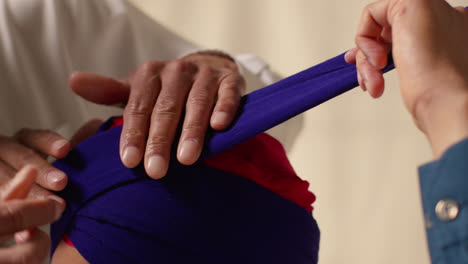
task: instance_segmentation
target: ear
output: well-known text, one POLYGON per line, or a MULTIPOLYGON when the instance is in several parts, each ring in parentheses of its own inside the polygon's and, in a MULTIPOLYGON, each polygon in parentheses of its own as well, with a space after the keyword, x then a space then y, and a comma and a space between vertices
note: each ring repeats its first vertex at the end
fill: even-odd
POLYGON ((75 72, 69 77, 69 84, 72 90, 78 95, 91 102, 108 105, 119 104, 125 104, 128 100, 130 92, 130 86, 127 82, 116 80, 112 78, 91 73, 75 72))

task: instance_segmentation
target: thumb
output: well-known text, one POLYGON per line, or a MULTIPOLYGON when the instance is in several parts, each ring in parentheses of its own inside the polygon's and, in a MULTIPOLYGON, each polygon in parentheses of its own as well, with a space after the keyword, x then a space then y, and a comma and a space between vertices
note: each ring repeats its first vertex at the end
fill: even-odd
POLYGON ((108 105, 119 104, 125 104, 128 100, 130 90, 130 86, 125 82, 116 80, 112 78, 91 73, 77 72, 73 72, 69 79, 69 84, 72 90, 78 95, 91 102, 108 105))

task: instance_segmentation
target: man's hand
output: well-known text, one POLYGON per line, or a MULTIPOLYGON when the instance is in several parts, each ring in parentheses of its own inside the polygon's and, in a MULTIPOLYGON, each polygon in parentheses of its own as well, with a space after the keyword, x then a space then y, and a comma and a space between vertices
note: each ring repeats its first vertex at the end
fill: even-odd
POLYGON ((371 96, 376 98, 382 95, 384 88, 384 80, 380 70, 386 65, 389 51, 391 48, 399 76, 401 91, 404 103, 413 117, 417 125, 427 136, 431 144, 434 154, 438 156, 451 145, 468 136, 468 54, 464 50, 468 43, 468 16, 466 11, 463 7, 454 8, 442 0, 381 0, 367 6, 363 12, 356 37, 356 49, 351 50, 346 56, 346 60, 350 63, 356 63, 358 70, 358 77, 361 87, 369 92, 371 96))
POLYGON ((0 237, 14 236, 16 244, 12 246, 0 248, 0 263, 19 264, 27 263, 30 264, 36 263, 41 264, 48 257, 50 246, 50 241, 47 235, 36 227, 49 224, 58 219, 64 210, 64 206, 53 199, 25 199, 34 184, 35 179, 38 175, 38 171, 31 167, 26 167, 18 172, 14 178, 0 186, 0 237))
POLYGON ((178 127, 180 119, 184 119, 182 130, 177 152, 177 158, 183 164, 189 165, 194 163, 198 158, 201 152, 206 131, 209 125, 214 129, 219 130, 226 129, 231 123, 235 117, 242 93, 245 89, 245 81, 239 72, 236 64, 227 57, 195 53, 180 59, 169 61, 152 61, 145 63, 134 73, 124 80, 119 81, 106 77, 88 73, 74 73, 70 79, 70 85, 75 92, 87 100, 97 103, 110 105, 126 103, 124 114, 124 124, 121 136, 120 153, 123 163, 130 168, 136 167, 143 159, 147 174, 151 177, 157 179, 163 177, 167 172, 171 149, 178 127))

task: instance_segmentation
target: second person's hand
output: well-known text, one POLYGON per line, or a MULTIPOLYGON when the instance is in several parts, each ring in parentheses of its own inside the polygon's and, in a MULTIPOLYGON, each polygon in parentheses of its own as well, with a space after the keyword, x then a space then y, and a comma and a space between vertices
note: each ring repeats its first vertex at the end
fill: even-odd
POLYGON ((367 6, 363 12, 355 40, 357 48, 347 53, 346 60, 350 63, 356 63, 358 70, 358 77, 361 87, 369 92, 372 97, 380 97, 385 89, 381 69, 386 65, 389 51, 392 51, 399 78, 402 97, 417 126, 426 134, 436 157, 451 145, 468 135, 468 54, 464 51, 468 41, 468 18, 467 11, 462 7, 454 8, 443 0, 380 0, 367 6))

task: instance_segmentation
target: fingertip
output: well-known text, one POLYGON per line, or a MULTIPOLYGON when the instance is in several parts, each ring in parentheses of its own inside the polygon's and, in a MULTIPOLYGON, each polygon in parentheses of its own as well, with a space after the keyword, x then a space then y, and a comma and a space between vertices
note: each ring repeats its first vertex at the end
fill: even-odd
POLYGON ((373 88, 368 90, 370 95, 371 95, 371 97, 375 99, 380 98, 383 94, 384 93, 384 89, 382 87, 376 86, 378 87, 373 87, 373 88))
POLYGON ((14 238, 16 243, 22 243, 26 242, 31 239, 32 236, 34 231, 33 230, 35 229, 27 229, 29 230, 24 230, 16 233, 14 234, 14 238))
POLYGON ((48 173, 46 177, 46 181, 48 185, 46 187, 52 190, 57 191, 63 190, 66 186, 68 182, 67 175, 63 172, 59 170, 55 169, 53 169, 48 173))
POLYGON ((216 130, 221 130, 225 129, 230 125, 231 121, 232 120, 231 115, 226 112, 214 112, 211 118, 210 123, 212 128, 216 130))
POLYGON ((53 155, 54 157, 59 159, 63 158, 68 154, 71 149, 71 145, 69 141, 64 139, 60 139, 53 143, 52 146, 53 155))
POLYGON ((198 159, 200 155, 201 149, 201 144, 199 144, 199 141, 195 140, 185 140, 179 144, 179 147, 177 157, 179 162, 184 165, 191 165, 195 163, 198 159))
POLYGON ((344 57, 345 61, 349 64, 356 64, 356 56, 358 49, 356 48, 354 48, 352 49, 347 52, 346 52, 344 57))
POLYGON ((142 159, 142 154, 138 147, 132 146, 126 146, 122 152, 121 159, 124 165, 128 168, 133 168, 137 167, 140 163, 142 159))
POLYGON ((159 179, 163 178, 166 174, 168 169, 168 162, 165 158, 160 155, 155 155, 148 158, 145 163, 145 168, 147 173, 150 178, 155 179, 159 179))
POLYGON ((381 72, 372 72, 369 78, 367 83, 367 87, 368 91, 371 96, 372 97, 376 99, 381 97, 383 95, 384 91, 384 80, 381 72))
POLYGON ((47 199, 52 202, 54 210, 54 221, 58 220, 62 215, 65 209, 65 201, 62 199, 56 196, 48 196, 47 199))

